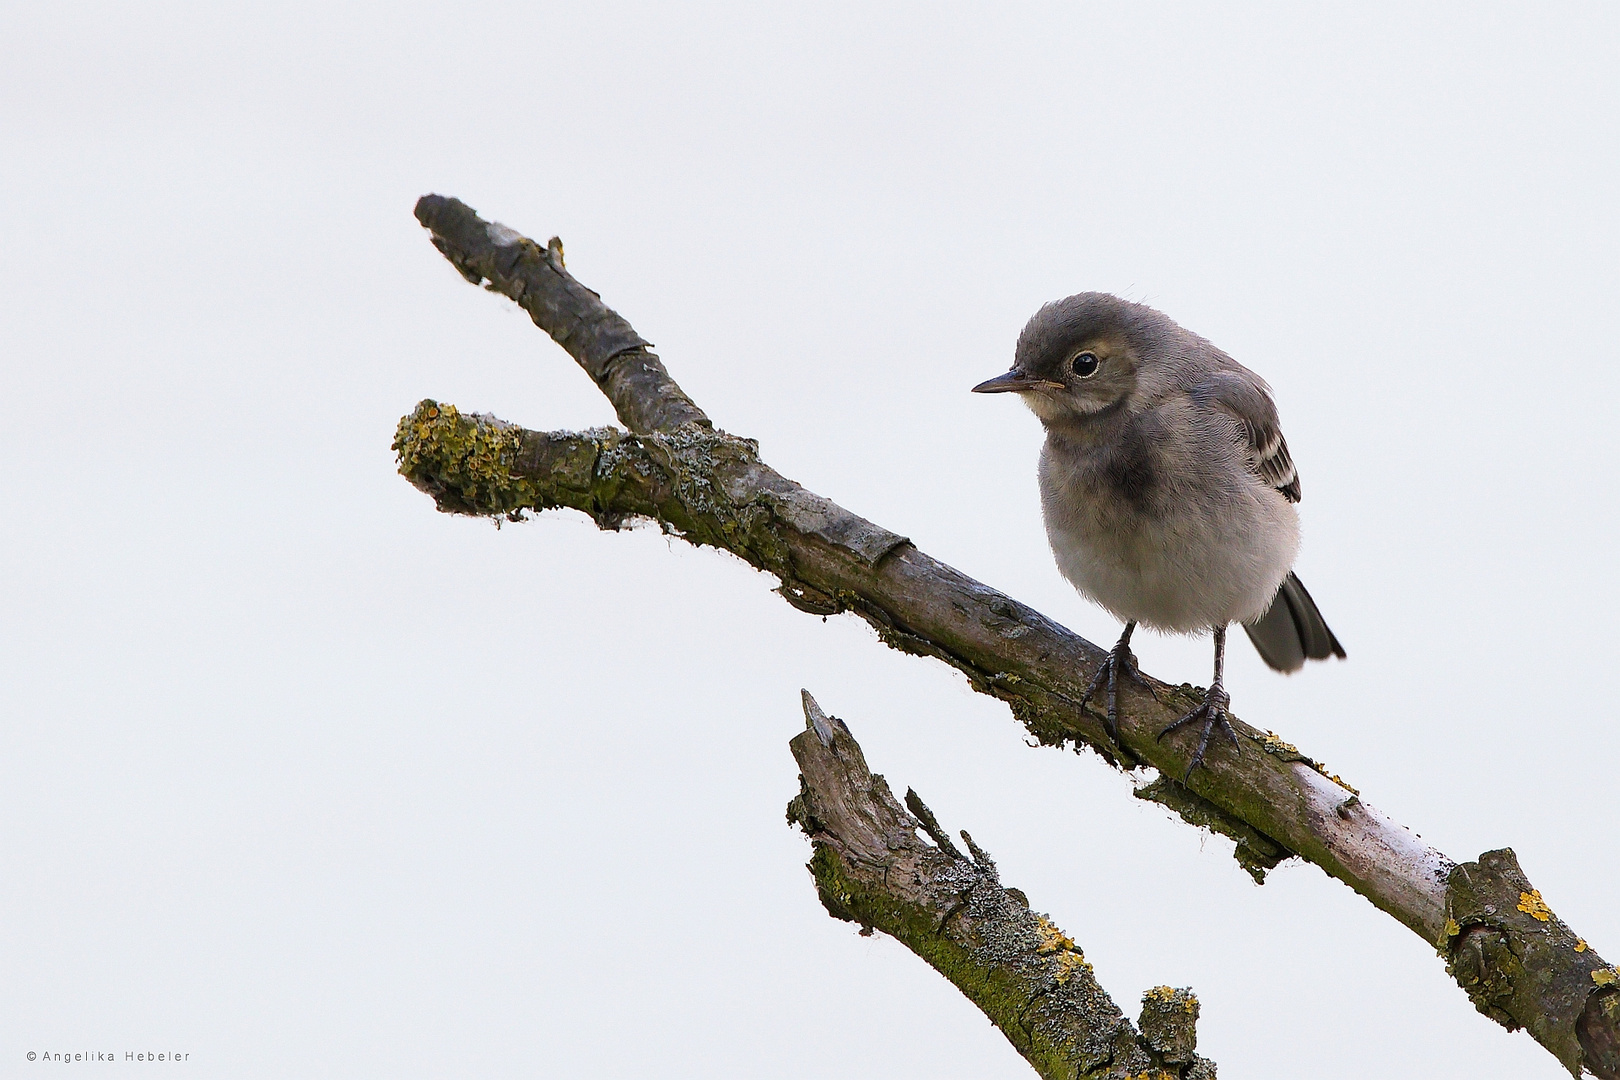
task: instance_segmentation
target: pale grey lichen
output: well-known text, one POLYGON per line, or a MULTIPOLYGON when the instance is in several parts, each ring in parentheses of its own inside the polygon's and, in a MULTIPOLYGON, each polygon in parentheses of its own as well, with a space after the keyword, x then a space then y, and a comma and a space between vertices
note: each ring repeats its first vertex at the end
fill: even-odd
POLYGON ((491 221, 486 226, 486 234, 491 242, 500 247, 509 247, 521 243, 525 238, 521 233, 501 223, 491 221))

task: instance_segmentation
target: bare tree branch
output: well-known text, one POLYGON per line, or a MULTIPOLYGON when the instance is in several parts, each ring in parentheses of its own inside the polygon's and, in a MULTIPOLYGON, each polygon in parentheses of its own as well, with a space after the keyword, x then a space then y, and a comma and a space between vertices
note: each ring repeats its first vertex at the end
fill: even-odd
POLYGON ((535 433, 426 401, 401 422, 395 439, 402 473, 448 512, 517 517, 525 510, 572 506, 612 529, 632 517, 647 517, 692 542, 724 548, 780 578, 779 594, 801 609, 823 615, 850 610, 870 622, 889 646, 943 660, 964 673, 974 688, 1005 701, 1041 744, 1089 746, 1121 766, 1153 765, 1162 777, 1138 793, 1238 841, 1237 857, 1255 877, 1291 853, 1317 864, 1436 947, 1481 1011, 1512 1028, 1524 1026, 1575 1075, 1583 1066, 1600 1077, 1620 1079, 1620 1004, 1616 972, 1550 913, 1506 849, 1460 866, 1360 799, 1355 790, 1282 739, 1235 721, 1241 747, 1220 749, 1182 786, 1192 736, 1157 739, 1162 728, 1201 700, 1191 687, 1152 682, 1158 697, 1128 683, 1122 688, 1118 746, 1108 739, 1098 710, 1077 705, 1106 651, 1017 602, 922 553, 910 542, 789 481, 759 460, 756 444, 714 429, 628 325, 567 273, 556 241, 544 249, 451 199, 428 195, 417 204, 417 216, 462 275, 516 300, 572 353, 609 397, 631 434, 612 430, 535 433))
POLYGON ((824 906, 832 916, 892 935, 947 978, 989 1017, 1018 1051, 1046 1080, 1121 1080, 1148 1075, 1170 1080, 1214 1080, 1215 1064, 1195 1054, 1198 1002, 1190 990, 1156 986, 1144 995, 1140 1034, 1098 983, 1080 948, 1044 915, 1032 911, 1022 891, 1002 887, 994 861, 963 832, 971 857, 962 855, 915 792, 908 789, 903 810, 882 776, 871 773, 859 746, 842 720, 827 716, 806 690, 802 695, 807 728, 789 743, 801 771, 801 792, 788 806, 788 818, 812 839, 814 851, 809 867, 824 906), (934 839, 931 845, 916 834, 920 827, 934 839))

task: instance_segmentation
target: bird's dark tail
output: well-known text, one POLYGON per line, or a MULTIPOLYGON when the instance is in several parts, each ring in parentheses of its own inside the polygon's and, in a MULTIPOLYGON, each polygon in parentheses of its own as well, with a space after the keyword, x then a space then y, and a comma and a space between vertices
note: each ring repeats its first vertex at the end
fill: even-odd
POLYGON ((1276 671, 1289 672, 1299 670, 1307 659, 1345 658, 1346 653, 1326 623, 1311 597, 1297 577, 1290 571, 1269 608, 1255 623, 1244 625, 1244 629, 1265 662, 1276 671))

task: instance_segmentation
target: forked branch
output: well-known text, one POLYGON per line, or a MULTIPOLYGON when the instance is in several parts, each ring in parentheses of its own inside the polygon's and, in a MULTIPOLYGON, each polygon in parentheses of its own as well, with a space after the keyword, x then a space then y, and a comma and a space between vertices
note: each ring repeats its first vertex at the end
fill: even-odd
POLYGON ((911 542, 786 479, 759 460, 757 444, 716 430, 627 323, 567 273, 557 240, 543 247, 452 199, 427 195, 415 211, 436 245, 464 277, 510 297, 571 353, 609 398, 629 431, 532 432, 426 400, 400 423, 396 437, 401 472, 447 512, 518 517, 528 510, 574 507, 609 529, 641 516, 696 544, 725 548, 780 579, 779 593, 797 608, 824 615, 847 611, 866 619, 893 648, 941 659, 963 673, 976 690, 1002 699, 1042 745, 1088 746, 1122 767, 1154 766, 1161 777, 1137 792, 1237 841, 1237 858, 1257 880, 1281 859, 1297 854, 1347 884, 1438 949, 1478 1009, 1512 1029, 1523 1026, 1569 1070, 1620 1079, 1620 975, 1550 912, 1505 848, 1458 865, 1360 799, 1357 792, 1287 742, 1234 720, 1241 746, 1221 747, 1182 785, 1194 736, 1157 739, 1158 732, 1200 700, 1192 688, 1151 681, 1157 696, 1127 683, 1120 698, 1119 742, 1110 741, 1098 710, 1078 704, 1106 652, 1022 604, 920 552, 911 542))

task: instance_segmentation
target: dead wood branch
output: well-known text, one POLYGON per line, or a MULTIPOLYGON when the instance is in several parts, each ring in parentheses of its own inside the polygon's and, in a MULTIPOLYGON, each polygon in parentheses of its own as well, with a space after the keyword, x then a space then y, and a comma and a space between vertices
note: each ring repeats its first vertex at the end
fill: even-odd
POLYGON ((955 985, 989 1017, 1024 1058, 1047 1080, 1119 1080, 1147 1076, 1171 1080, 1214 1080, 1215 1064, 1195 1054, 1198 1002, 1190 990, 1156 987, 1144 994, 1140 1031, 1133 1027, 1096 979, 1079 946, 1044 915, 1032 911, 1023 892, 1002 886, 994 861, 964 831, 960 834, 971 855, 962 855, 915 792, 908 789, 903 809, 882 776, 871 773, 859 746, 842 720, 827 716, 806 690, 802 695, 807 728, 789 743, 800 768, 801 792, 788 806, 788 818, 814 842, 810 869, 823 904, 832 916, 892 935, 955 985))
POLYGON ((1033 610, 922 553, 909 541, 786 479, 760 461, 755 443, 715 430, 625 321, 567 273, 558 241, 542 247, 450 198, 426 196, 415 213, 462 276, 513 298, 577 360, 609 397, 629 431, 532 432, 426 401, 399 424, 395 443, 402 473, 447 512, 518 517, 526 510, 571 506, 611 529, 632 517, 647 517, 691 542, 724 548, 780 578, 780 595, 801 609, 823 615, 846 611, 861 615, 894 648, 940 659, 964 673, 975 689, 1002 699, 1041 744, 1088 746, 1126 768, 1151 764, 1162 777, 1139 793, 1237 841, 1237 858, 1256 878, 1289 854, 1310 860, 1435 946, 1481 1011, 1512 1028, 1523 1026, 1568 1069, 1620 1080, 1620 976, 1549 911, 1506 849, 1459 866, 1361 799, 1353 789, 1285 741, 1236 721, 1241 746, 1221 749, 1182 786, 1194 735, 1157 739, 1164 726, 1200 700, 1191 687, 1153 682, 1158 698, 1127 683, 1121 698, 1118 746, 1108 740, 1097 708, 1077 704, 1106 652, 1033 610))

